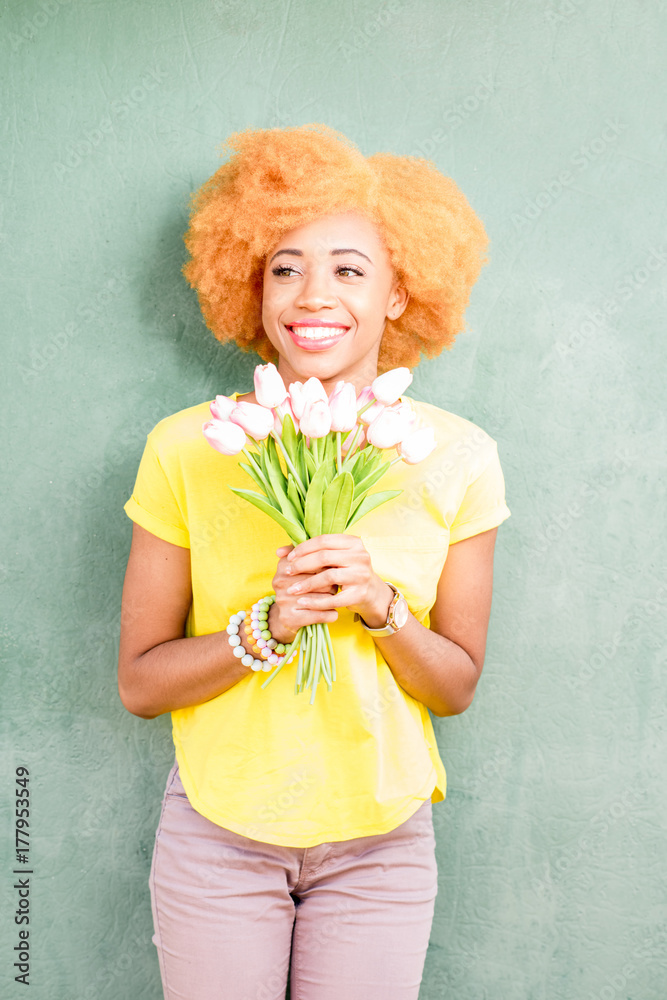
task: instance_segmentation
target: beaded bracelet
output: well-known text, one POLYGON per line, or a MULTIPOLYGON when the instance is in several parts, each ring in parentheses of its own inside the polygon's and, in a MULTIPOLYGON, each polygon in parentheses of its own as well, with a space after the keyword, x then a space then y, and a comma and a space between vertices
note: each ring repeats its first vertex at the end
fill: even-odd
POLYGON ((228 641, 233 650, 233 654, 240 659, 245 666, 250 666, 253 671, 257 671, 262 670, 264 665, 261 659, 256 658, 251 654, 247 652, 238 633, 246 615, 246 611, 242 610, 230 617, 229 623, 226 628, 228 636, 228 641))
MULTIPOLYGON (((245 666, 250 666, 253 671, 270 671, 273 666, 282 665, 285 661, 286 646, 274 639, 268 627, 268 613, 271 605, 275 600, 274 594, 255 602, 250 612, 243 610, 232 616, 226 629, 228 640, 235 656, 239 657, 245 666), (242 625, 254 655, 246 651, 239 634, 242 625)), ((297 654, 297 650, 293 650, 288 662, 297 654)))

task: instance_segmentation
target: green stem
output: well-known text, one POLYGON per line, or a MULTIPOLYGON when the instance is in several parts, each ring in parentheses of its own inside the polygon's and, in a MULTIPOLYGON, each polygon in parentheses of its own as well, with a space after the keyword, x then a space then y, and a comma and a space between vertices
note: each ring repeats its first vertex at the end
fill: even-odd
POLYGON ((315 625, 315 654, 313 658, 308 684, 311 688, 312 692, 310 702, 312 706, 315 696, 320 673, 321 649, 322 638, 321 634, 321 630, 318 625, 315 625))
POLYGON ((360 422, 357 426, 354 432, 351 445, 346 454, 345 460, 342 462, 341 471, 346 471, 352 463, 351 460, 355 450, 360 433, 363 433, 364 427, 360 422))
POLYGON ((321 623, 318 627, 321 633, 321 672, 329 690, 331 690, 332 681, 329 666, 329 657, 327 637, 328 627, 326 623, 321 623))
POLYGON ((341 439, 341 433, 339 430, 336 434, 336 442, 337 464, 337 472, 340 474, 342 466, 341 439))
POLYGON ((311 655, 309 656, 308 673, 306 678, 305 687, 310 687, 312 684, 315 667, 317 662, 318 636, 317 632, 313 626, 310 626, 312 639, 311 646, 311 655))
POLYGON ((274 439, 280 448, 284 457, 288 467, 295 479, 296 484, 305 502, 306 493, 306 489, 303 484, 298 473, 279 436, 274 434, 274 439))
POLYGON ((374 397, 357 412, 357 419, 370 407, 378 402, 377 401, 374 397))
POLYGON ((299 647, 303 626, 297 632, 294 638, 290 644, 286 649, 284 656, 286 656, 282 663, 276 666, 274 670, 261 685, 261 689, 263 689, 275 678, 287 661, 292 652, 299 647))
POLYGON ((336 677, 336 668, 334 652, 330 636, 328 625, 325 624, 325 629, 324 634, 328 648, 329 655, 331 666, 331 674, 330 672, 331 682, 335 681, 336 677))
POLYGON ((307 660, 308 652, 309 626, 304 626, 304 632, 303 639, 301 646, 298 668, 295 680, 295 693, 298 693, 301 687, 301 684, 304 667, 307 660))

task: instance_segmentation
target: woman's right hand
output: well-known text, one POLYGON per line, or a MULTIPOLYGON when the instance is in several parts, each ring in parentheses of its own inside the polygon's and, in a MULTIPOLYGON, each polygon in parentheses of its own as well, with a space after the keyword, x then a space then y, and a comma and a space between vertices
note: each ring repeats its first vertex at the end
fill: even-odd
MULTIPOLYGON (((269 610, 268 627, 272 635, 277 641, 287 645, 294 639, 299 628, 310 624, 334 622, 339 617, 336 610, 324 611, 296 607, 300 594, 287 594, 287 588, 298 582, 307 578, 310 574, 288 574, 289 563, 286 557, 295 546, 287 544, 276 551, 279 558, 276 573, 272 581, 275 599, 269 610)), ((336 594, 338 590, 337 585, 332 585, 326 590, 319 593, 336 594)))

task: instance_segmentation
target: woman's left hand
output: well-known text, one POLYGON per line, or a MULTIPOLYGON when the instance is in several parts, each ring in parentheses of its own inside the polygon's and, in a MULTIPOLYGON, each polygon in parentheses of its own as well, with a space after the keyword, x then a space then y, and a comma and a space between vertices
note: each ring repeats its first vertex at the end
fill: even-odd
POLYGON ((326 610, 344 607, 359 614, 370 627, 381 627, 385 622, 393 593, 390 587, 374 572, 369 554, 360 537, 346 533, 321 535, 305 541, 288 551, 289 546, 279 549, 277 554, 283 556, 287 551, 288 575, 308 574, 286 588, 288 593, 299 594, 297 605, 304 608, 326 610), (340 588, 337 594, 320 593, 324 589, 336 584, 340 588))

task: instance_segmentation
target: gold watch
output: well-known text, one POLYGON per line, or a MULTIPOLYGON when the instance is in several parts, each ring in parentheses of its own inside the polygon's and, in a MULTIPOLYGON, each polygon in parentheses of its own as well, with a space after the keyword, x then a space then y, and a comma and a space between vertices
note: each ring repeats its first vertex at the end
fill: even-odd
POLYGON ((386 623, 383 627, 374 629, 369 627, 357 612, 354 621, 359 620, 364 628, 374 637, 378 637, 391 635, 400 630, 406 623, 408 618, 409 610, 407 602, 405 598, 395 586, 387 581, 383 581, 391 588, 394 593, 393 598, 389 606, 386 623))

